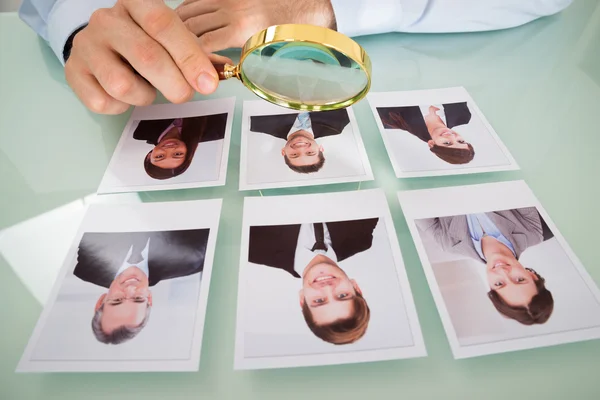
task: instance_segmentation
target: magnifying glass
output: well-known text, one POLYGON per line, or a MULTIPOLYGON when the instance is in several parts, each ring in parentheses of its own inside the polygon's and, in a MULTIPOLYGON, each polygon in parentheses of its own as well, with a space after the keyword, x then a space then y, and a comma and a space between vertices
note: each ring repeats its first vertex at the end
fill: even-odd
POLYGON ((236 77, 248 88, 263 99, 284 107, 298 110, 317 111, 333 110, 348 107, 365 97, 371 86, 371 62, 365 50, 353 40, 338 32, 329 29, 310 25, 296 24, 274 25, 254 35, 245 43, 239 65, 233 66, 228 64, 215 66, 222 80, 236 77))

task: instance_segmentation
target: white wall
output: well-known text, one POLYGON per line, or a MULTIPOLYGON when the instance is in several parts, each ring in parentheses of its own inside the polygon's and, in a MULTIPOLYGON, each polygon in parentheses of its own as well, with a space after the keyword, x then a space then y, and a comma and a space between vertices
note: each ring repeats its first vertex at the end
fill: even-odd
POLYGON ((528 249, 522 254, 520 261, 524 266, 535 270, 546 279, 546 286, 552 293, 555 302, 553 314, 546 324, 531 326, 523 325, 498 313, 487 296, 489 289, 485 274, 485 265, 474 260, 440 251, 438 247, 430 238, 422 236, 434 273, 460 344, 464 346, 540 335, 571 330, 600 326, 600 306, 555 238, 528 249))
POLYGON ((393 156, 402 171, 407 172, 459 169, 508 165, 510 162, 487 129, 477 114, 471 109, 473 115, 469 124, 458 126, 453 129, 475 148, 475 158, 469 164, 455 165, 443 161, 430 151, 427 144, 413 135, 403 130, 397 129, 386 129, 382 132, 391 147, 393 156))
POLYGON ((239 282, 245 285, 246 296, 243 300, 245 333, 244 340, 245 357, 260 357, 334 353, 411 346, 413 342, 389 242, 384 224, 381 219, 374 232, 374 239, 372 248, 339 263, 349 276, 357 281, 371 310, 371 320, 365 336, 355 343, 341 346, 331 344, 323 341, 312 334, 305 322, 300 308, 298 292, 301 287, 301 280, 282 270, 255 264, 248 263, 242 267, 249 269, 247 282, 239 282))
POLYGON ((247 179, 249 184, 314 180, 315 179, 351 177, 363 175, 366 173, 351 124, 348 124, 341 134, 322 138, 315 140, 324 147, 325 164, 321 170, 315 173, 307 174, 300 174, 293 171, 287 166, 281 153, 281 149, 285 146, 285 141, 263 133, 251 132, 244 132, 248 136, 247 159, 247 179))
POLYGON ((106 293, 107 289, 82 281, 69 272, 62 285, 61 290, 32 353, 32 360, 171 360, 185 360, 191 357, 191 348, 201 280, 201 274, 163 281, 151 288, 153 296, 153 304, 150 318, 145 328, 134 339, 118 345, 108 345, 98 342, 92 332, 91 323, 96 302, 101 294, 106 293))

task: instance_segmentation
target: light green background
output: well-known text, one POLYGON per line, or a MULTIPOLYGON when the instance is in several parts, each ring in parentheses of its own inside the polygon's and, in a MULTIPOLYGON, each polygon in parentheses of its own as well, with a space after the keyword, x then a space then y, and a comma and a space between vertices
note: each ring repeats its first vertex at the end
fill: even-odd
MULTIPOLYGON (((384 187, 392 210, 428 351, 428 358, 351 365, 245 372, 233 372, 233 361, 238 262, 243 196, 257 196, 258 192, 238 193, 241 102, 255 97, 238 82, 225 82, 213 97, 238 96, 226 187, 139 194, 143 202, 212 198, 225 198, 210 292, 200 370, 196 373, 58 374, 14 374, 14 370, 43 307, 19 278, 15 269, 0 253, 0 399, 104 399, 111 398, 146 399, 187 398, 234 399, 301 399, 324 398, 351 399, 416 398, 499 399, 536 398, 555 399, 600 399, 600 341, 595 341, 454 361, 396 196, 396 190, 479 183, 522 178, 527 181, 596 282, 600 284, 600 262, 597 255, 599 234, 600 160, 598 119, 600 115, 600 6, 597 0, 578 0, 562 14, 510 30, 486 33, 439 35, 394 34, 359 38, 373 60, 373 92, 465 85, 523 169, 517 172, 402 180, 396 180, 366 100, 354 107, 376 178, 374 182, 363 183, 362 188, 384 187)), ((0 14, 0 230, 31 219, 95 192, 129 115, 106 117, 89 114, 65 85, 62 69, 50 49, 13 14, 0 14)), ((355 190, 356 183, 262 192, 269 195, 355 190)), ((24 254, 51 252, 47 245, 23 239, 16 248, 24 254)), ((19 267, 41 271, 59 268, 38 263, 19 267)), ((53 278, 34 283, 47 291, 53 278)), ((58 237, 65 244, 72 238, 58 237)))

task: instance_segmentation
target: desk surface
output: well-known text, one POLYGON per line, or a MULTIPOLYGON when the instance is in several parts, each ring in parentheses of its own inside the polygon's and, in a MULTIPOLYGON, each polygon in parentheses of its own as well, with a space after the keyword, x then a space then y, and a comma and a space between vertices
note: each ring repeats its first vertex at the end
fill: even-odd
MULTIPOLYGON (((553 398, 600 399, 599 361, 600 343, 595 341, 454 361, 405 221, 395 197, 395 191, 525 178, 596 282, 600 285, 600 264, 595 253, 600 222, 597 200, 600 196, 598 131, 595 120, 600 111, 600 6, 596 0, 577 0, 565 13, 507 31, 474 34, 424 35, 393 34, 358 39, 372 57, 374 68, 373 91, 405 90, 465 85, 521 166, 523 171, 465 176, 396 180, 373 117, 365 100, 354 107, 376 180, 362 184, 363 188, 383 187, 387 193, 429 354, 428 358, 350 365, 247 372, 233 372, 234 329, 243 196, 257 196, 257 192, 238 193, 241 101, 255 98, 237 82, 225 82, 213 97, 238 96, 226 187, 138 194, 142 202, 213 198, 225 198, 209 298, 200 371, 196 373, 108 374, 14 374, 14 370, 38 318, 80 220, 83 204, 92 199, 129 115, 106 117, 89 114, 65 85, 62 68, 50 50, 13 14, 0 14, 0 230, 0 399, 60 398, 127 398, 131 399, 200 398, 228 399, 387 398, 553 398)), ((263 191, 267 195, 356 190, 356 183, 263 191)))

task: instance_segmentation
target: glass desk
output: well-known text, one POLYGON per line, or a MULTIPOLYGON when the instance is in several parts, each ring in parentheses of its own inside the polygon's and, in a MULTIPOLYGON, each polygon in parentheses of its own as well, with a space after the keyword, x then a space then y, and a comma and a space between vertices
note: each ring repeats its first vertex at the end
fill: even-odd
MULTIPOLYGON (((594 279, 600 285, 600 263, 596 254, 600 218, 597 201, 600 195, 597 117, 600 109, 600 4, 594 0, 577 0, 565 13, 514 29, 489 33, 438 35, 393 34, 359 38, 374 62, 373 91, 407 90, 465 85, 520 165, 523 171, 465 176, 396 180, 366 100, 354 107, 376 180, 362 183, 361 188, 384 187, 388 197, 429 354, 428 358, 349 365, 246 372, 233 372, 234 331, 243 197, 261 195, 257 192, 238 192, 240 136, 242 101, 256 98, 237 82, 224 82, 214 97, 237 96, 227 180, 225 187, 138 194, 142 202, 224 198, 206 320, 201 365, 198 373, 56 374, 14 374, 15 368, 47 298, 81 218, 84 203, 139 198, 135 193, 97 199, 95 192, 129 115, 113 117, 99 116, 87 112, 64 83, 63 70, 50 49, 13 14, 0 14, 0 361, 0 399, 59 398, 63 399, 94 398, 164 399, 169 398, 263 399, 347 398, 551 398, 600 399, 600 342, 595 341, 454 361, 408 229, 395 195, 395 191, 525 178, 594 279)), ((262 191, 265 196, 286 194, 357 190, 357 183, 262 191)))

